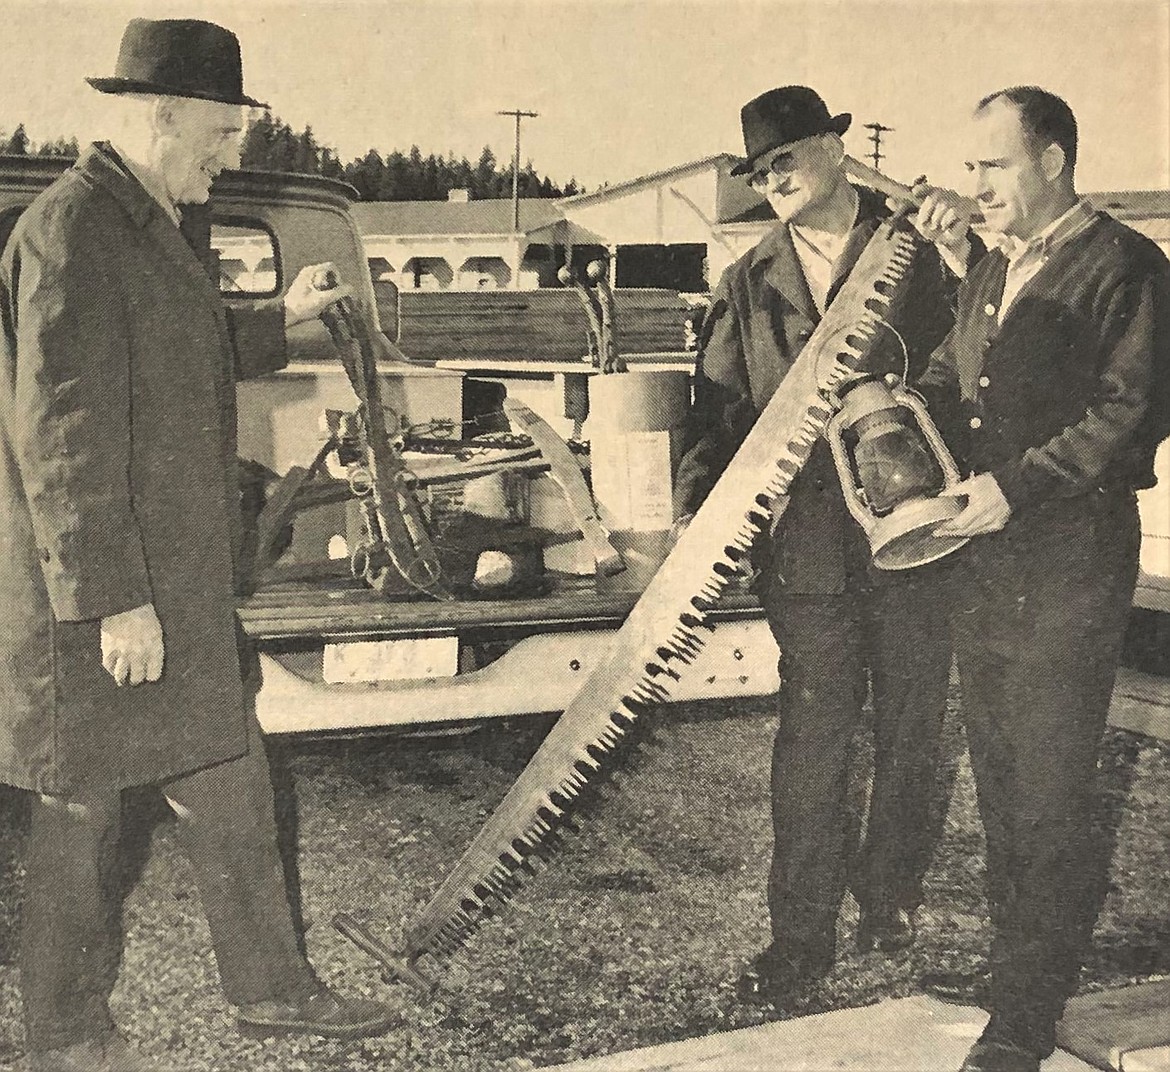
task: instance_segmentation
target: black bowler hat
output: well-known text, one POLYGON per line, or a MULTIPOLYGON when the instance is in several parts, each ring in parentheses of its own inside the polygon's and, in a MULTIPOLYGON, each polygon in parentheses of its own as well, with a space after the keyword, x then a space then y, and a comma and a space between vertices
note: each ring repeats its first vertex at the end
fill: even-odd
POLYGON ((849 112, 831 116, 823 99, 813 89, 803 86, 786 86, 768 91, 749 102, 741 109, 741 120, 747 158, 732 169, 732 175, 744 175, 754 170, 753 164, 760 156, 812 136, 825 133, 844 134, 853 119, 849 112))
POLYGON ((268 107, 243 94, 241 52, 235 33, 215 24, 199 20, 159 20, 136 18, 129 22, 123 35, 114 76, 107 78, 87 78, 88 84, 105 93, 143 93, 202 99, 236 105, 268 107))

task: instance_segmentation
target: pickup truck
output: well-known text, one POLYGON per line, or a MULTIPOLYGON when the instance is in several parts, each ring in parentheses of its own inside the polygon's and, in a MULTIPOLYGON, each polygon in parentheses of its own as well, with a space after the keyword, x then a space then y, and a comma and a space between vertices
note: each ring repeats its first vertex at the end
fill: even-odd
MULTIPOLYGON (((262 585, 240 603, 238 616, 261 650, 264 682, 257 704, 267 733, 362 733, 389 727, 445 729, 491 719, 563 710, 607 651, 610 638, 635 603, 647 577, 633 569, 613 580, 594 572, 553 476, 532 469, 521 497, 529 510, 541 503, 543 526, 562 532, 555 562, 535 589, 506 597, 482 592, 440 601, 375 591, 346 570, 351 520, 336 505, 298 515, 281 561, 284 579, 262 585), (320 577, 297 575, 297 562, 330 557, 336 567, 320 577)), ((356 305, 377 355, 382 398, 399 431, 412 431, 440 453, 411 455, 408 435, 404 457, 422 487, 429 467, 447 465, 462 445, 465 423, 483 414, 482 400, 507 396, 524 402, 565 435, 604 436, 606 426, 581 408, 596 374, 583 342, 581 358, 488 348, 479 362, 463 331, 458 351, 445 358, 432 337, 427 360, 411 360, 409 333, 398 340, 402 305, 391 284, 373 282, 351 208, 357 193, 341 182, 307 176, 227 171, 214 185, 209 210, 188 220, 206 243, 226 302, 244 304, 273 296, 305 265, 330 260, 356 289, 356 305), (577 397, 576 425, 562 407, 577 397), (444 454, 442 439, 457 441, 444 454)), ((288 368, 238 387, 241 456, 271 480, 313 460, 325 438, 324 413, 354 411, 358 402, 327 327, 315 322, 290 331, 288 368)), ((1159 486, 1142 494, 1143 532, 1142 564, 1127 655, 1115 692, 1111 721, 1124 728, 1170 737, 1170 457, 1165 444, 1159 457, 1159 486)), ((769 694, 778 687, 775 645, 752 597, 735 584, 713 615, 713 637, 672 694, 672 700, 729 698, 769 694)), ((0 250, 21 210, 68 165, 66 161, 0 156, 0 250)), ((494 315, 522 316, 528 304, 573 302, 570 293, 517 292, 514 313, 500 312, 501 295, 454 294, 462 324, 476 323, 476 301, 491 304, 494 315)), ((690 370, 694 355, 680 346, 627 355, 631 369, 679 374, 690 370)), ((451 508, 429 491, 428 510, 451 508)), ((425 296, 441 313, 443 295, 425 296)), ((654 299, 657 315, 672 302, 654 299)))

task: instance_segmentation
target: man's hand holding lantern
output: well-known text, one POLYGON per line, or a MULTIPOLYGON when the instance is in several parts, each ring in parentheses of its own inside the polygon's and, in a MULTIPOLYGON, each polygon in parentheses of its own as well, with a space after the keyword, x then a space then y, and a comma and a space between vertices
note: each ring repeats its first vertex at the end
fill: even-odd
POLYGON ((965 536, 969 537, 997 532, 1003 529, 1012 514, 1011 507, 993 474, 986 471, 970 477, 956 484, 948 490, 947 495, 966 497, 966 505, 960 513, 934 530, 935 536, 965 536))

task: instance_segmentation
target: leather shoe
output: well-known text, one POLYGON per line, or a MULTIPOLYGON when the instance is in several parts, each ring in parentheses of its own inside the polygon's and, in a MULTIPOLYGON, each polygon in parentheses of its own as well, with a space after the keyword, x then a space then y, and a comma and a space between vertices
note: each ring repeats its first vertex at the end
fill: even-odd
POLYGON ((968 972, 936 971, 922 974, 918 981, 918 989, 942 1001, 953 1004, 973 1005, 985 1009, 989 1009, 991 996, 991 983, 989 971, 984 970, 968 972))
POLYGON ((885 953, 891 953, 908 948, 913 944, 916 936, 916 929, 911 915, 901 908, 878 912, 861 910, 856 935, 856 945, 861 953, 872 951, 875 947, 885 953))
POLYGON ((960 1072, 1040 1072, 1040 1058, 1035 1052, 1011 1043, 979 1040, 974 1044, 960 1068, 960 1072))
POLYGON ((384 1003, 369 999, 342 997, 323 986, 305 997, 288 999, 273 999, 241 1006, 238 1010, 238 1027, 242 1035, 257 1038, 302 1034, 344 1039, 354 1039, 381 1034, 401 1021, 384 1003))
POLYGON ((824 972, 802 971, 787 965, 777 965, 775 957, 766 949, 751 960, 739 976, 736 985, 737 998, 743 1003, 771 1007, 782 1011, 792 1007, 814 989, 824 972))
POLYGON ((163 1072, 163 1066, 150 1061, 135 1050, 117 1033, 100 1039, 88 1039, 65 1048, 43 1051, 30 1051, 27 1058, 28 1072, 163 1072))

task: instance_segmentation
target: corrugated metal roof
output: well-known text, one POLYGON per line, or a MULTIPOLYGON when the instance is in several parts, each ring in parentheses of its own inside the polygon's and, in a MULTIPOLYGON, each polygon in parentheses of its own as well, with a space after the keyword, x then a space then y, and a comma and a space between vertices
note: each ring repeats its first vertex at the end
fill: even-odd
MULTIPOLYGON (((513 234, 513 207, 511 199, 486 199, 466 202, 433 201, 365 201, 356 203, 352 208, 360 231, 364 236, 379 235, 402 235, 513 234)), ((520 230, 526 234, 565 218, 556 201, 541 198, 520 199, 520 230)))
POLYGON ((719 153, 702 159, 678 165, 642 176, 607 185, 586 193, 574 195, 561 199, 561 204, 573 207, 628 194, 642 188, 721 165, 729 166, 739 162, 741 158, 728 153, 719 153))

